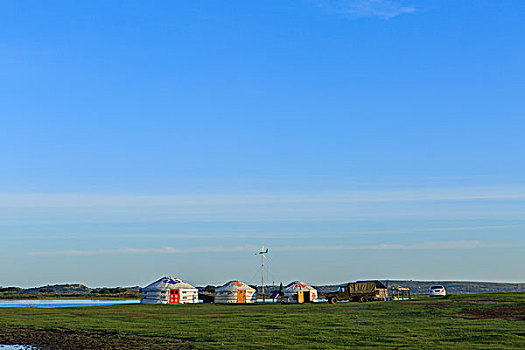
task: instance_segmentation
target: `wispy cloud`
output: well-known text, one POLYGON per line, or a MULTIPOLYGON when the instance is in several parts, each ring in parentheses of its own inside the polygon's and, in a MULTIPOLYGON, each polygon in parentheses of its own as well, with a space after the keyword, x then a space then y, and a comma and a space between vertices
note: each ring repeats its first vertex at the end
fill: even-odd
POLYGON ((80 250, 41 251, 31 252, 28 255, 37 256, 74 256, 97 255, 117 255, 140 254, 170 254, 193 253, 211 253, 234 252, 244 251, 249 252, 256 251, 258 248, 254 245, 246 245, 244 246, 236 246, 232 247, 214 246, 187 248, 177 248, 168 246, 159 248, 132 248, 128 247, 113 249, 80 250))
POLYGON ((515 218, 523 214, 523 201, 525 197, 525 186, 508 186, 504 187, 441 188, 426 188, 399 190, 377 190, 342 192, 323 192, 280 194, 181 195, 107 195, 85 194, 0 194, 0 223, 7 224, 34 223, 145 222, 203 221, 283 221, 347 220, 353 218, 393 218, 420 217, 431 218, 444 217, 448 219, 461 217, 476 218, 482 217, 515 218))
POLYGON ((331 202, 346 203, 427 201, 513 199, 525 199, 525 186, 507 186, 505 187, 469 187, 447 188, 419 188, 392 190, 377 190, 355 191, 287 193, 193 195, 146 195, 124 194, 56 194, 52 193, 0 194, 0 206, 17 207, 67 207, 71 206, 88 208, 102 205, 106 207, 120 207, 186 205, 190 206, 195 205, 263 205, 281 203, 287 204, 302 203, 327 203, 331 202))
POLYGON ((412 13, 417 10, 414 6, 406 4, 406 2, 401 0, 316 0, 315 3, 319 6, 325 7, 332 11, 352 17, 378 17, 386 19, 392 18, 403 14, 412 13))
MULTIPOLYGON (((472 240, 468 241, 428 242, 409 244, 398 244, 382 243, 374 245, 358 245, 354 246, 344 245, 318 245, 296 246, 284 246, 272 248, 273 251, 280 252, 303 251, 339 251, 362 250, 433 250, 456 249, 497 248, 521 248, 525 247, 525 243, 511 243, 489 242, 472 240)), ((49 251, 40 251, 30 252, 29 255, 36 256, 75 256, 98 255, 150 254, 171 254, 233 252, 245 252, 247 253, 255 251, 260 247, 253 245, 227 247, 221 246, 214 246, 187 248, 162 247, 160 248, 123 248, 103 250, 71 250, 49 251)))
MULTIPOLYGON (((212 234, 192 233, 122 233, 118 234, 112 233, 92 233, 88 234, 90 239, 98 238, 107 239, 165 239, 206 240, 220 240, 233 238, 254 239, 264 239, 305 238, 321 236, 325 238, 346 237, 362 235, 385 235, 408 234, 417 234, 431 232, 453 232, 476 231, 500 231, 517 228, 524 225, 495 225, 473 226, 426 227, 414 227, 399 229, 373 230, 368 229, 358 230, 329 231, 325 230, 303 231, 281 231, 277 232, 261 231, 254 232, 250 231, 244 231, 235 233, 219 231, 212 234)), ((84 240, 87 234, 61 234, 45 235, 41 234, 37 235, 33 234, 27 235, 18 233, 15 235, 0 235, 0 240, 47 240, 51 239, 70 240, 84 240)))
POLYGON ((272 250, 277 251, 334 251, 357 250, 433 250, 456 249, 496 248, 516 248, 525 247, 525 243, 513 244, 514 243, 486 242, 473 240, 467 241, 430 242, 428 242, 409 244, 395 244, 383 243, 375 245, 357 246, 341 246, 319 245, 288 247, 278 247, 272 250))

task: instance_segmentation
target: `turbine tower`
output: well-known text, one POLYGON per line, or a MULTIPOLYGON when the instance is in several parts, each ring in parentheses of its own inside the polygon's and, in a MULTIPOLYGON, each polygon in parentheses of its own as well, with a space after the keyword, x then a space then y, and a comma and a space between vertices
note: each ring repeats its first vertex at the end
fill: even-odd
POLYGON ((264 260, 268 258, 264 255, 268 253, 268 248, 265 249, 264 245, 263 245, 260 252, 254 254, 257 255, 261 255, 261 271, 262 289, 263 303, 265 302, 264 285, 264 260))

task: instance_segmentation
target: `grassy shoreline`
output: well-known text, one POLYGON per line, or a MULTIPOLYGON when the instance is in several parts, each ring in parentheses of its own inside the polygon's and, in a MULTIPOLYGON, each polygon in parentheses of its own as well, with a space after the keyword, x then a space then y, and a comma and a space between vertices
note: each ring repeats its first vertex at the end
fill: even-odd
MULTIPOLYGON (((458 295, 445 298, 428 298, 409 301, 391 301, 387 302, 291 305, 268 304, 264 305, 230 305, 208 304, 171 306, 167 305, 123 305, 94 307, 45 309, 31 308, 0 308, 0 329, 13 331, 12 340, 32 339, 41 332, 52 341, 54 335, 57 341, 52 344, 56 349, 76 349, 73 341, 64 346, 56 342, 65 341, 62 333, 75 335, 74 339, 90 339, 94 342, 93 349, 110 349, 116 346, 99 343, 92 339, 111 339, 130 340, 136 349, 147 349, 157 345, 160 338, 173 343, 163 345, 165 349, 193 348, 198 349, 267 349, 271 348, 292 349, 409 348, 418 349, 430 347, 444 349, 482 348, 487 349, 516 349, 525 348, 525 293, 492 293, 490 294, 458 295), (16 339, 16 332, 21 332, 16 339)), ((0 333, 0 342, 5 341, 0 333)))

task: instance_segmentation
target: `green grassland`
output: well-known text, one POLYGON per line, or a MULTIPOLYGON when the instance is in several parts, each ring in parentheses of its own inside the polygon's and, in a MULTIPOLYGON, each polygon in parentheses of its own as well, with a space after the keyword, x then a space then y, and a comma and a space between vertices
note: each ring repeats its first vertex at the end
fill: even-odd
POLYGON ((175 338, 185 340, 187 347, 199 349, 333 349, 378 348, 392 349, 401 348, 424 349, 428 348, 451 349, 496 349, 525 348, 525 293, 495 293, 493 294, 460 295, 444 298, 429 298, 407 301, 356 303, 289 305, 228 305, 208 304, 171 306, 167 305, 123 305, 96 307, 46 309, 30 308, 0 308, 0 328, 60 329, 90 331, 110 331, 120 335, 156 339, 151 337, 175 338), (486 317, 480 318, 474 312, 481 309, 486 317))

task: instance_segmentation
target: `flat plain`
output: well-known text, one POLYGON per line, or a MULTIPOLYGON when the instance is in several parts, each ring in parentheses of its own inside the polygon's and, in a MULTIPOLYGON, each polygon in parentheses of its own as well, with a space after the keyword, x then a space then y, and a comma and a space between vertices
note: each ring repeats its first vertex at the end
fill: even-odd
POLYGON ((122 305, 94 307, 43 309, 35 308, 0 308, 0 344, 31 344, 47 349, 267 349, 271 348, 288 349, 402 349, 422 349, 426 348, 451 349, 525 349, 525 293, 491 293, 487 294, 453 295, 445 298, 423 298, 405 301, 358 303, 283 305, 276 304, 238 305, 203 304, 195 305, 122 305))

